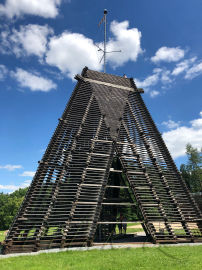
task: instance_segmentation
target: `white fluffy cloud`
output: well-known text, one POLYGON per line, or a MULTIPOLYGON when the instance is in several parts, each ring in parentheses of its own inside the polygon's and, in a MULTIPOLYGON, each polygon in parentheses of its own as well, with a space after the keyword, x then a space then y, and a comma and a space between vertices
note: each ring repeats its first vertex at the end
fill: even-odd
MULTIPOLYGON (((93 40, 81 34, 67 31, 58 36, 53 36, 53 29, 46 25, 43 26, 34 24, 30 24, 16 29, 2 31, 0 38, 1 38, 1 44, 0 49, 3 54, 14 53, 17 57, 35 55, 39 57, 40 62, 46 61, 47 64, 56 67, 70 78, 73 78, 76 73, 80 73, 81 69, 85 66, 98 71, 102 69, 103 64, 100 60, 102 56, 102 52, 98 51, 98 47, 94 44, 93 40)), ((110 26, 112 36, 107 43, 107 52, 121 50, 119 53, 107 53, 107 60, 110 65, 115 68, 124 64, 128 61, 136 61, 139 54, 142 54, 141 43, 141 32, 139 32, 137 28, 129 28, 129 22, 127 21, 120 22, 113 21, 110 26)), ((99 43, 99 47, 103 47, 103 43, 99 43)))
POLYGON ((21 174, 20 175, 20 176, 27 177, 33 177, 35 174, 35 172, 31 171, 25 171, 21 174))
POLYGON ((8 71, 5 65, 1 65, 0 63, 0 81, 5 79, 6 75, 7 75, 8 71))
POLYGON ((44 17, 45 18, 55 18, 58 14, 58 8, 60 5, 62 1, 60 0, 5 0, 5 4, 0 4, 0 14, 2 14, 8 17, 9 18, 17 17, 21 16, 25 14, 40 16, 44 17))
POLYGON ((46 25, 43 26, 34 24, 29 24, 25 26, 20 26, 19 30, 14 29, 10 32, 9 30, 1 32, 1 50, 6 53, 10 51, 10 52, 14 52, 18 57, 24 55, 35 55, 39 57, 43 56, 47 48, 48 36, 52 34, 53 34, 53 29, 46 25))
POLYGON ((197 61, 196 63, 197 57, 192 57, 194 58, 187 59, 177 64, 173 71, 172 70, 172 75, 176 76, 182 73, 185 73, 184 78, 187 79, 192 79, 200 75, 202 75, 202 61, 197 61))
MULTIPOLYGON (((93 40, 88 38, 81 34, 77 33, 73 33, 66 31, 59 36, 55 36, 50 39, 49 45, 49 49, 46 55, 46 62, 50 65, 58 67, 63 73, 67 73, 68 76, 72 78, 77 72, 78 74, 85 65, 92 69, 98 70, 102 70, 102 63, 98 63, 101 56, 100 52, 98 52, 98 48, 94 45, 93 40)), ((120 66, 130 60, 135 62, 138 56, 142 51, 140 44, 141 34, 136 28, 128 29, 129 25, 128 21, 120 22, 112 21, 110 28, 112 33, 114 37, 110 39, 107 45, 107 51, 120 50, 123 52, 119 53, 111 53, 107 54, 107 58, 110 65, 114 67, 120 66)), ((100 48, 104 44, 99 44, 100 48)))
POLYGON ((177 64, 175 68, 173 69, 172 74, 172 75, 176 76, 188 70, 191 64, 195 62, 197 58, 196 57, 192 57, 194 58, 187 59, 177 64))
MULTIPOLYGON (((149 93, 151 97, 156 97, 159 93, 158 91, 152 90, 152 87, 158 84, 163 89, 169 87, 172 83, 176 81, 177 76, 183 73, 185 75, 183 75, 185 79, 192 79, 200 75, 202 75, 202 61, 197 61, 196 63, 197 57, 191 57, 193 58, 188 58, 176 64, 174 69, 171 71, 164 67, 158 68, 154 68, 152 74, 147 76, 144 80, 134 79, 136 83, 137 87, 139 87, 144 88, 145 92, 149 93)), ((172 126, 171 122, 170 123, 172 126)))
POLYGON ((134 79, 137 86, 138 87, 143 88, 147 88, 149 87, 157 84, 159 80, 159 74, 157 73, 155 73, 147 77, 143 80, 141 81, 137 79, 134 79))
POLYGON ((51 90, 51 89, 55 89, 57 87, 55 83, 51 80, 43 77, 37 74, 34 74, 20 68, 17 68, 16 72, 12 72, 12 76, 17 80, 21 87, 26 87, 30 88, 31 91, 40 91, 47 92, 51 90))
POLYGON ((192 126, 192 127, 197 129, 198 128, 202 128, 202 110, 200 113, 201 118, 193 120, 190 122, 192 126))
POLYGON ((161 93, 159 91, 153 90, 150 92, 150 96, 153 98, 159 95, 161 93))
POLYGON ((202 139, 201 141, 202 135, 202 110, 200 113, 200 118, 190 121, 190 126, 179 126, 174 129, 170 131, 166 132, 163 133, 163 137, 173 157, 175 158, 186 155, 185 154, 186 148, 187 143, 191 143, 192 146, 199 149, 202 147, 202 139))
POLYGON ((15 171, 13 170, 24 168, 20 165, 14 165, 9 164, 5 165, 0 165, 0 169, 5 169, 9 171, 15 171))
POLYGON ((151 57, 151 61, 155 63, 162 62, 176 62, 183 58, 184 58, 185 52, 184 50, 179 48, 179 47, 174 48, 164 47, 160 47, 155 54, 155 56, 151 57))
POLYGON ((192 79, 202 74, 202 62, 200 62, 194 65, 189 69, 187 71, 185 75, 185 79, 192 79))
POLYGON ((97 47, 94 45, 92 40, 88 38, 81 34, 75 33, 65 32, 58 36, 52 37, 49 44, 49 49, 46 55, 46 62, 50 65, 58 67, 63 73, 67 73, 68 76, 72 78, 77 73, 81 71, 84 66, 89 66, 87 67, 97 70, 101 70, 102 66, 99 62, 98 54, 97 51, 97 47))
POLYGON ((176 76, 180 74, 185 71, 188 67, 187 61, 184 61, 177 64, 177 65, 174 69, 172 73, 172 75, 176 76))
POLYGON ((0 190, 10 191, 9 192, 9 193, 14 192, 14 191, 19 189, 20 188, 24 188, 29 186, 31 182, 31 180, 27 180, 25 181, 19 185, 0 185, 0 190))
POLYGON ((137 87, 139 87, 144 88, 145 92, 149 93, 151 97, 155 97, 160 93, 156 90, 152 90, 152 87, 158 84, 163 89, 169 87, 172 83, 176 81, 178 75, 179 75, 183 74, 183 78, 186 79, 192 79, 200 75, 202 75, 202 61, 197 61, 197 57, 191 57, 193 58, 188 58, 176 64, 173 70, 171 71, 164 67, 158 68, 154 68, 152 74, 147 76, 144 80, 140 80, 136 78, 134 79, 136 83, 137 87))
POLYGON ((113 21, 110 26, 110 29, 114 37, 110 39, 108 43, 107 44, 107 51, 114 51, 121 50, 121 53, 109 53, 107 56, 109 63, 114 67, 120 66, 127 62, 128 61, 136 61, 138 56, 138 55, 142 53, 141 44, 141 33, 137 28, 133 28, 129 29, 129 22, 127 21, 120 22, 113 21))
POLYGON ((136 78, 134 80, 137 86, 137 87, 144 88, 145 92, 149 92, 149 93, 151 97, 155 97, 160 94, 159 91, 153 90, 151 90, 151 88, 159 83, 161 83, 164 85, 172 82, 171 74, 170 71, 164 68, 157 68, 153 69, 153 74, 148 76, 143 80, 140 80, 136 78))
POLYGON ((171 76, 171 72, 168 70, 163 70, 161 74, 161 81, 163 84, 167 84, 172 82, 171 76))
POLYGON ((163 125, 170 129, 178 128, 180 124, 180 121, 176 122, 170 119, 171 120, 165 121, 163 121, 162 124, 163 125))

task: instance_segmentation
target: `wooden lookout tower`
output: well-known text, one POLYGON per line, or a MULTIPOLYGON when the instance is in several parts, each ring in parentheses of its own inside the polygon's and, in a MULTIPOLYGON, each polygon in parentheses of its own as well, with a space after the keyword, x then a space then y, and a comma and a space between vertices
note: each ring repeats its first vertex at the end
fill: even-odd
POLYGON ((29 252, 45 249, 92 245, 97 233, 97 229, 100 224, 111 224, 116 223, 116 217, 111 214, 103 218, 104 209, 108 209, 117 205, 125 205, 119 199, 119 190, 128 189, 134 198, 134 202, 140 211, 145 231, 153 242, 191 242, 202 241, 202 215, 179 173, 171 156, 141 97, 141 90, 137 89, 133 79, 126 78, 90 70, 86 66, 80 75, 75 77, 78 81, 76 86, 54 133, 43 157, 40 162, 36 173, 17 215, 14 220, 4 243, 4 253, 29 252), (112 200, 109 195, 113 193, 118 195, 112 200), (110 180, 115 175, 114 182, 110 180), (111 219, 105 219, 111 215, 111 219))

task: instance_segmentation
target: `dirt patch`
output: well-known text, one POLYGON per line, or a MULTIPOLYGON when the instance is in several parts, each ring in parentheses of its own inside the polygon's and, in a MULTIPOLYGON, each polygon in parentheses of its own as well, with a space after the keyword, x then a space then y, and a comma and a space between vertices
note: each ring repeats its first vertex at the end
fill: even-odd
POLYGON ((142 230, 142 226, 143 225, 140 224, 136 225, 128 226, 128 228, 136 229, 140 229, 141 228, 142 230))

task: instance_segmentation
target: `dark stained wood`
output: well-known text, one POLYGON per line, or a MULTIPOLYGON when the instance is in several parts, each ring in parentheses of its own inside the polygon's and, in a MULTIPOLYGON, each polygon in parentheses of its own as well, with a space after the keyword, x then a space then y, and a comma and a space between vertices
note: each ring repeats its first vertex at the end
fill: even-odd
POLYGON ((144 219, 143 224, 145 230, 154 242, 168 242, 175 243, 179 242, 202 241, 202 215, 200 210, 181 177, 164 142, 151 117, 140 93, 144 91, 137 88, 133 80, 126 78, 95 71, 84 68, 82 75, 76 77, 78 82, 66 107, 44 155, 39 163, 38 169, 24 200, 6 238, 3 253, 28 252, 51 248, 79 246, 86 246, 92 244, 96 230, 98 224, 116 224, 116 221, 100 221, 100 214, 103 207, 123 205, 137 205, 131 202, 105 201, 105 192, 110 189, 121 189, 130 190, 137 202, 139 208, 144 219), (123 175, 127 177, 128 185, 108 185, 109 175, 123 175), (121 169, 110 168, 115 155, 121 163, 121 169))

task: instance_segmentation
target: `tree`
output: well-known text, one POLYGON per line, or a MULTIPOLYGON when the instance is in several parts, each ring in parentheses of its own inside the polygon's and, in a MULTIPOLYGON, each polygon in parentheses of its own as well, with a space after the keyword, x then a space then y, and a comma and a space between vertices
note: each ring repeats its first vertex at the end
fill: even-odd
POLYGON ((188 162, 187 165, 183 164, 181 165, 180 170, 182 174, 182 176, 186 182, 191 192, 202 192, 202 147, 200 151, 193 147, 192 146, 191 144, 187 144, 186 149, 186 153, 188 158, 188 162))
POLYGON ((4 230, 8 229, 12 222, 23 200, 28 188, 23 188, 25 189, 20 189, 10 194, 6 194, 0 193, 0 230, 4 230))

